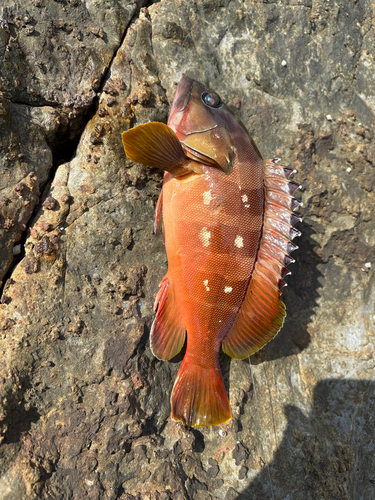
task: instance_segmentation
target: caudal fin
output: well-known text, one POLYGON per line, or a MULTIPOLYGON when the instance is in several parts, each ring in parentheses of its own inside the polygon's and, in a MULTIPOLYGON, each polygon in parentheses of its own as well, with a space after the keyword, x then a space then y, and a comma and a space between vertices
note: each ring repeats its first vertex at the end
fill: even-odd
POLYGON ((171 397, 171 416, 174 421, 181 421, 186 427, 210 426, 224 424, 232 418, 232 413, 227 394, 224 385, 220 368, 203 368, 185 361, 186 357, 182 363, 174 385, 171 397))

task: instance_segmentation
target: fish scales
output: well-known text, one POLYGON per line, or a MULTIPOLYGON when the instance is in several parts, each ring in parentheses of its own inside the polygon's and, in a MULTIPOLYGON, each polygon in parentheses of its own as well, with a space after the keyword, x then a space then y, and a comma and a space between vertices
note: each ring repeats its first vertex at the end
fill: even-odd
POLYGON ((240 169, 234 161, 233 172, 235 178, 228 183, 225 173, 209 168, 205 168, 205 173, 193 182, 180 182, 169 174, 165 179, 163 189, 165 198, 171 200, 164 208, 163 214, 170 283, 179 299, 178 307, 187 329, 191 332, 186 354, 190 357, 189 341, 199 342, 201 346, 197 353, 205 352, 214 341, 215 352, 207 352, 208 359, 217 358, 221 340, 232 324, 242 302, 254 264, 262 227, 263 208, 262 172, 260 168, 258 178, 247 179, 241 178, 240 169), (251 209, 245 207, 241 197, 241 193, 247 193, 250 203, 251 209), (204 204, 203 193, 211 191, 212 198, 209 204, 204 204), (225 292, 230 286, 231 292, 225 292), (208 286, 203 285, 208 279, 208 286))
POLYGON ((141 125, 123 134, 124 147, 129 158, 152 167, 163 165, 165 172, 162 192, 157 206, 156 227, 159 223, 162 210, 165 244, 168 260, 168 271, 161 283, 155 304, 157 312, 151 333, 151 348, 159 359, 171 359, 181 350, 187 337, 186 350, 171 396, 172 418, 189 426, 224 424, 232 415, 219 364, 219 353, 221 348, 230 356, 241 359, 255 352, 276 335, 283 323, 286 308, 280 299, 280 288, 287 273, 286 264, 291 261, 292 237, 300 233, 291 226, 299 218, 292 213, 297 202, 291 195, 298 185, 289 182, 290 171, 271 160, 264 161, 247 131, 215 93, 188 77, 183 77, 177 89, 167 126, 156 123, 141 125))

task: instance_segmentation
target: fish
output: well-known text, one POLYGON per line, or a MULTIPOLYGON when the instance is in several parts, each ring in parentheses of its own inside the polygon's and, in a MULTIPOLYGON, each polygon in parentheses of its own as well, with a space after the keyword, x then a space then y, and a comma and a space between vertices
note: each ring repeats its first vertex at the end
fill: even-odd
POLYGON ((168 262, 168 271, 160 284, 154 307, 156 315, 149 334, 152 353, 160 360, 171 360, 187 345, 171 394, 171 419, 188 427, 223 425, 233 417, 219 363, 220 350, 235 359, 244 359, 259 350, 279 332, 285 317, 285 306, 280 297, 285 276, 291 273, 286 267, 295 260, 289 255, 298 247, 291 241, 302 233, 293 227, 301 218, 294 213, 301 203, 292 194, 300 185, 289 179, 295 170, 280 165, 277 158, 264 160, 245 126, 215 92, 188 76, 183 76, 177 87, 167 124, 154 122, 139 125, 121 134, 126 156, 134 162, 164 170, 163 186, 156 206, 155 233, 163 220, 164 239, 168 262))

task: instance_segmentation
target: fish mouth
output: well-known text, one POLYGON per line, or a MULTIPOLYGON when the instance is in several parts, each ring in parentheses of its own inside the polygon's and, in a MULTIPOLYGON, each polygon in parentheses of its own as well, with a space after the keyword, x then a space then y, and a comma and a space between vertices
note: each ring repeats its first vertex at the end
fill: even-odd
POLYGON ((208 89, 201 83, 193 79, 186 75, 183 75, 177 87, 174 100, 172 104, 172 111, 171 113, 184 111, 189 103, 191 96, 194 94, 195 97, 200 97, 203 91, 208 89))
POLYGON ((175 100, 173 104, 173 111, 177 112, 181 112, 185 110, 189 102, 195 82, 196 81, 185 75, 184 75, 180 81, 176 91, 176 95, 175 100))
POLYGON ((180 119, 174 120, 173 118, 176 113, 182 113, 187 107, 192 97, 200 96, 202 92, 207 88, 204 85, 186 75, 184 75, 181 79, 176 90, 174 101, 173 101, 168 124, 169 126, 173 121, 176 131, 186 136, 209 131, 217 127, 217 124, 208 127, 193 129, 188 132, 184 130, 181 130, 181 125, 183 121, 179 120, 180 119))

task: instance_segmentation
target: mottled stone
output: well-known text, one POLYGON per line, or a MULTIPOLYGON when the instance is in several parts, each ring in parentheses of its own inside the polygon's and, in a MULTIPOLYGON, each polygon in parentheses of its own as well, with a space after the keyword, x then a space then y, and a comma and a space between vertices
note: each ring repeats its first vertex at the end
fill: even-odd
POLYGON ((237 466, 239 465, 248 458, 249 454, 247 450, 243 445, 242 443, 238 442, 235 448, 232 453, 232 456, 235 461, 235 463, 237 466))
POLYGON ((374 491, 374 349, 374 309, 375 221, 374 217, 375 119, 372 7, 369 2, 246 2, 223 0, 185 2, 162 0, 140 10, 141 2, 95 2, 28 0, 21 5, 6 1, 2 6, 0 25, 0 274, 5 277, 0 304, 0 497, 9 500, 64 498, 148 500, 330 499, 372 498, 374 491), (154 212, 163 176, 125 158, 120 134, 134 125, 151 121, 166 121, 176 84, 184 72, 216 90, 245 124, 265 158, 282 157, 282 163, 298 170, 294 180, 302 184, 303 223, 288 288, 283 293, 288 315, 280 335, 250 360, 237 361, 220 357, 234 417, 226 426, 188 430, 170 420, 170 394, 179 364, 155 359, 148 346, 155 294, 167 267, 162 234, 153 235, 154 212), (22 247, 13 262, 14 245, 22 247))
MULTIPOLYGON (((12 248, 20 239, 38 201, 39 190, 46 186, 52 166, 52 154, 56 165, 73 154, 72 145, 84 126, 85 115, 92 106, 110 63, 121 42, 123 34, 141 1, 119 2, 108 1, 102 9, 97 9, 92 2, 71 1, 62 3, 51 0, 31 0, 22 4, 4 0, 0 17, 0 188, 13 201, 0 215, 0 282, 6 274, 13 262, 12 248), (36 185, 33 196, 17 191, 12 197, 11 190, 31 172, 35 172, 36 185)), ((120 82, 118 86, 124 89, 124 84, 120 82)))

